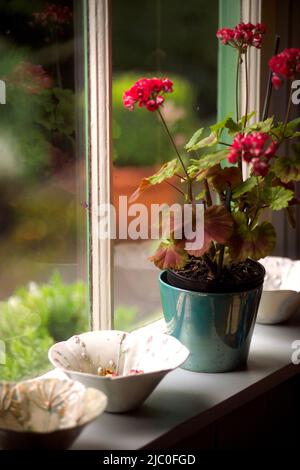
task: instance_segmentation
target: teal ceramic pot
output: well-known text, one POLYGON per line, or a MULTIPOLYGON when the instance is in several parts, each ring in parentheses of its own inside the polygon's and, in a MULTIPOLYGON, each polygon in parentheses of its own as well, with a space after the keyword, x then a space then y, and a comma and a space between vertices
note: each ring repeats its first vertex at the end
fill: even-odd
POLYGON ((189 357, 182 366, 185 369, 198 372, 207 372, 211 373, 226 372, 241 368, 246 365, 252 336, 261 295, 262 291, 262 285, 247 291, 235 293, 209 293, 190 291, 171 286, 167 281, 167 271, 160 273, 160 289, 163 311, 169 334, 181 341, 190 351, 189 357))

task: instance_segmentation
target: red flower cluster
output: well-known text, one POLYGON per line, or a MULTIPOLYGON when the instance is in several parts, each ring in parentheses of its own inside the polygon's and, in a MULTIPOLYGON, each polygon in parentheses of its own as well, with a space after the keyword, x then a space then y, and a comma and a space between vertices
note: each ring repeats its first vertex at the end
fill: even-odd
POLYGON ((249 46, 253 46, 257 48, 261 48, 262 42, 262 37, 266 30, 265 26, 259 22, 255 25, 251 23, 241 23, 233 28, 222 28, 217 31, 216 36, 221 40, 222 44, 226 45, 228 44, 238 49, 243 53, 246 52, 249 46))
POLYGON ((274 156, 278 146, 278 142, 272 140, 268 145, 267 143, 270 138, 268 134, 261 132, 255 132, 245 135, 240 133, 235 136, 228 158, 229 163, 235 163, 241 159, 252 165, 254 175, 259 176, 266 176, 268 172, 270 159, 274 156))
POLYGON ((286 78, 293 81, 296 77, 297 73, 300 73, 300 49, 294 48, 290 48, 284 50, 280 53, 272 57, 269 61, 269 67, 273 73, 272 81, 274 88, 278 89, 282 83, 282 78, 286 78))
POLYGON ((155 77, 150 79, 146 78, 143 78, 139 80, 128 90, 124 92, 123 97, 123 103, 125 107, 131 111, 134 109, 134 106, 137 102, 140 108, 144 106, 150 111, 153 112, 159 108, 163 104, 164 100, 163 93, 173 92, 173 82, 167 78, 160 79, 155 77))
POLYGON ((50 88, 52 85, 52 80, 42 66, 43 65, 38 65, 27 62, 21 62, 15 66, 8 79, 10 84, 12 84, 25 91, 31 94, 38 94, 44 89, 50 88))
POLYGON ((71 9, 67 6, 60 5, 56 4, 47 4, 42 11, 33 13, 35 21, 43 26, 52 25, 50 26, 58 25, 60 26, 64 24, 69 24, 72 18, 72 13, 71 9))

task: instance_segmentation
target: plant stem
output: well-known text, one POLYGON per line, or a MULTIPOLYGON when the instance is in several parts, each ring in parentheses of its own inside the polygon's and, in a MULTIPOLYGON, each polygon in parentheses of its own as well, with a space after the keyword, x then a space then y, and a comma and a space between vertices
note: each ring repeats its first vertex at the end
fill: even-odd
POLYGON ((205 177, 204 182, 205 192, 207 205, 208 207, 212 205, 212 200, 209 187, 207 179, 205 177))
POLYGON ((184 196, 185 196, 185 193, 180 189, 176 186, 170 182, 166 180, 163 182, 167 184, 176 190, 184 196))
POLYGON ((237 60, 236 79, 236 117, 237 123, 239 120, 239 81, 240 65, 241 55, 239 51, 238 53, 237 60))
POLYGON ((245 56, 245 62, 244 60, 245 66, 245 87, 246 91, 245 106, 245 119, 243 127, 245 129, 247 124, 248 108, 249 95, 248 78, 248 59, 247 55, 248 53, 246 51, 245 56))
POLYGON ((223 245, 221 245, 219 256, 218 262, 218 266, 217 273, 219 277, 222 271, 224 258, 225 246, 223 245))
MULTIPOLYGON (((237 59, 236 78, 236 87, 235 91, 236 95, 236 117, 237 123, 239 120, 239 76, 240 72, 241 54, 239 50, 238 53, 237 59)), ((240 158, 238 162, 238 167, 240 171, 241 177, 242 180, 242 162, 240 158)))
POLYGON ((187 181, 185 180, 187 179, 183 176, 176 173, 173 175, 177 177, 181 180, 187 181))
POLYGON ((262 208, 258 207, 257 208, 252 219, 250 224, 249 227, 250 231, 254 226, 255 224, 258 219, 259 214, 260 214, 261 209, 262 208))
POLYGON ((179 152, 172 136, 167 125, 163 116, 160 110, 158 108, 157 111, 159 115, 162 122, 164 128, 175 151, 177 155, 182 167, 185 174, 186 174, 187 178, 189 178, 186 167, 185 166, 181 156, 179 152))
MULTIPOLYGON (((272 71, 270 70, 269 72, 267 88, 264 104, 262 116, 262 121, 266 120, 268 115, 271 98, 273 86, 272 85, 272 71)), ((276 35, 275 39, 274 54, 275 55, 279 54, 278 53, 280 42, 280 36, 276 35)))
POLYGON ((172 136, 167 125, 163 116, 158 107, 157 111, 162 123, 165 130, 176 153, 184 172, 186 176, 186 179, 188 187, 188 198, 191 203, 193 201, 192 186, 192 182, 188 174, 187 170, 185 166, 182 158, 179 152, 172 136))
POLYGON ((256 178, 256 188, 257 202, 257 206, 253 217, 249 225, 249 229, 252 229, 256 221, 259 214, 261 208, 259 203, 260 195, 259 184, 259 180, 257 176, 256 178))
MULTIPOLYGON (((231 186, 228 184, 226 188, 225 202, 225 206, 229 213, 230 211, 231 213, 231 194, 232 196, 231 186)), ((225 245, 221 245, 218 262, 218 268, 217 273, 219 277, 222 271, 224 258, 225 246, 225 245)))
POLYGON ((216 275, 217 273, 216 267, 214 262, 212 261, 207 253, 206 252, 203 256, 203 258, 213 275, 216 275))
POLYGON ((281 141, 283 141, 285 137, 285 133, 288 122, 291 109, 292 100, 292 96, 293 90, 292 85, 291 85, 288 102, 285 118, 284 125, 284 127, 281 141))
POLYGON ((222 141, 218 141, 218 145, 219 144, 226 146, 231 147, 231 144, 226 143, 222 141))
POLYGON ((240 158, 238 161, 238 167, 240 171, 241 179, 243 182, 243 176, 242 165, 242 161, 240 158))
POLYGON ((291 226, 295 229, 296 227, 295 211, 295 207, 293 206, 288 206, 286 210, 288 220, 291 226))

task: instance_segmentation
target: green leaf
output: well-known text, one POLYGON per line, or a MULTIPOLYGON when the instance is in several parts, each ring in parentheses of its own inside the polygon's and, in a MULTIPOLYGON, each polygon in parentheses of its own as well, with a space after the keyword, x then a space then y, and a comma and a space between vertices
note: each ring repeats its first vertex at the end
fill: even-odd
POLYGON ((199 161, 199 169, 204 169, 212 167, 215 165, 220 163, 226 158, 228 154, 228 150, 226 149, 224 150, 219 150, 212 153, 207 154, 203 155, 199 161))
POLYGON ((153 185, 161 183, 167 179, 172 177, 178 171, 180 171, 180 165, 177 158, 176 158, 172 160, 162 165, 162 166, 158 171, 158 172, 148 178, 149 182, 153 185))
POLYGON ((200 128, 195 132, 189 141, 186 145, 185 148, 187 151, 191 151, 194 150, 194 147, 197 143, 202 134, 204 130, 204 128, 200 128))
POLYGON ((288 123, 286 127, 285 136, 289 137, 293 137, 296 135, 294 134, 299 134, 299 132, 295 132, 295 130, 300 124, 300 117, 297 118, 289 122, 288 123))
POLYGON ((194 250, 188 250, 189 254, 197 257, 201 256, 208 251, 212 241, 222 244, 226 243, 228 239, 232 236, 233 228, 234 221, 230 213, 226 210, 224 206, 220 205, 213 205, 206 209, 204 216, 204 241, 203 245, 200 249, 194 250))
POLYGON ((240 132, 242 129, 241 125, 236 122, 230 117, 231 118, 228 118, 226 123, 225 126, 228 130, 228 133, 231 134, 235 134, 236 132, 240 132))
POLYGON ((190 160, 190 164, 188 168, 188 172, 190 176, 194 176, 196 174, 201 170, 205 170, 216 165, 223 161, 226 157, 228 153, 228 150, 220 150, 213 152, 214 153, 205 154, 198 159, 199 160, 193 159, 190 160))
POLYGON ((229 253, 233 262, 241 262, 249 258, 256 260, 263 258, 269 255, 275 247, 276 241, 276 233, 272 224, 268 222, 263 222, 252 229, 247 225, 247 219, 243 213, 234 213, 235 225, 234 234, 231 238, 228 244, 229 246, 229 253))
POLYGON ((253 176, 251 176, 246 180, 234 189, 232 193, 232 199, 237 199, 244 194, 252 190, 257 184, 257 178, 253 176))
POLYGON ((218 122, 210 127, 211 132, 208 136, 203 138, 199 140, 199 137, 202 135, 203 129, 199 129, 193 136, 185 148, 189 151, 195 151, 202 148, 209 147, 213 146, 217 144, 221 134, 227 125, 231 126, 233 122, 229 113, 223 120, 218 122))
POLYGON ((287 183, 291 181, 300 181, 300 149, 298 144, 293 146, 294 154, 292 157, 277 157, 272 168, 275 174, 279 177, 282 182, 287 183))
POLYGON ((217 144, 217 135, 214 133, 210 133, 210 135, 200 140, 188 149, 188 152, 197 150, 205 147, 209 147, 213 146, 217 144))
MULTIPOLYGON (((256 112, 254 111, 253 111, 247 114, 247 122, 249 122, 251 118, 255 116, 256 112)), ((244 115, 239 121, 239 125, 240 123, 243 129, 245 124, 246 119, 246 115, 244 115)))
POLYGON ((282 140, 283 138, 292 139, 298 137, 300 133, 299 131, 295 131, 296 127, 298 127, 300 123, 300 118, 297 118, 293 120, 289 122, 288 121, 286 127, 284 123, 278 123, 278 125, 272 129, 272 133, 276 136, 278 140, 282 140))
POLYGON ((229 239, 232 234, 233 226, 233 219, 230 213, 226 210, 224 206, 220 205, 213 205, 206 209, 204 217, 204 226, 205 234, 218 243, 223 244, 229 239))
MULTIPOLYGON (((228 134, 231 135, 235 134, 238 132, 242 132, 244 127, 245 121, 246 116, 243 116, 238 122, 234 121, 231 117, 228 116, 224 127, 227 129, 228 129, 228 134)), ((253 110, 253 112, 247 114, 247 122, 256 114, 253 110)))
POLYGON ((263 190, 262 194, 262 198, 263 198, 265 202, 272 210, 277 211, 288 207, 289 203, 294 197, 294 192, 281 186, 277 186, 273 187, 267 187, 263 190))
POLYGON ((178 241, 172 240, 163 240, 160 244, 157 250, 153 256, 149 258, 158 268, 163 269, 179 269, 185 266, 188 260, 188 255, 184 247, 184 243, 182 240, 178 241))
POLYGON ((210 146, 216 145, 217 141, 217 136, 213 131, 210 135, 203 139, 197 144, 197 148, 212 147, 210 146))
MULTIPOLYGON (((220 171, 221 171, 221 167, 220 164, 216 164, 215 166, 209 167, 205 169, 199 170, 197 164, 194 168, 194 172, 191 172, 191 176, 196 177, 194 176, 198 177, 195 179, 200 182, 204 180, 205 179, 210 179, 214 176, 220 171)), ((197 160, 194 161, 198 162, 197 160)))
POLYGON ((254 131, 258 131, 266 133, 269 133, 271 130, 273 125, 274 117, 269 117, 271 118, 268 118, 264 121, 260 121, 255 123, 251 125, 246 127, 244 131, 245 133, 249 133, 254 131))
POLYGON ((230 120, 232 121, 231 114, 230 112, 224 119, 211 126, 210 125, 211 132, 219 136, 220 132, 225 128, 227 127, 227 123, 231 121, 230 120))
POLYGON ((254 187, 247 195, 247 203, 255 208, 259 208, 270 207, 272 210, 277 211, 289 207, 289 202, 293 200, 294 196, 294 192, 292 187, 285 187, 286 185, 276 178, 270 173, 267 177, 262 180, 259 178, 260 180, 258 188, 254 187))
POLYGON ((206 193, 205 189, 201 191, 195 196, 195 200, 197 200, 195 201, 202 200, 205 198, 206 193))
POLYGON ((224 191, 229 185, 232 189, 240 185, 241 181, 240 169, 234 166, 230 167, 221 168, 213 174, 209 180, 216 191, 220 193, 224 191))
POLYGON ((222 132, 226 128, 231 129, 235 129, 235 132, 240 130, 242 127, 235 123, 231 117, 231 114, 228 114, 223 120, 218 122, 210 127, 211 132, 208 136, 203 138, 199 140, 203 132, 203 129, 199 129, 192 137, 188 143, 185 148, 188 152, 197 150, 202 148, 209 147, 213 146, 217 144, 222 132))
POLYGON ((143 178, 140 184, 134 193, 130 196, 129 201, 131 203, 135 201, 142 193, 150 187, 159 184, 168 179, 174 176, 174 174, 178 172, 181 168, 177 158, 176 158, 162 165, 158 172, 151 176, 146 178, 143 178))

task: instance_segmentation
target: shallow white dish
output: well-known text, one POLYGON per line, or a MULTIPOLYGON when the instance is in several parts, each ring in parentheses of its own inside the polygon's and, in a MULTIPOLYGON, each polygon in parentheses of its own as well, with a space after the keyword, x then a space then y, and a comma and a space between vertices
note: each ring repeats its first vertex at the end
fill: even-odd
POLYGON ((50 379, 36 379, 18 383, 0 382, 0 447, 7 449, 29 448, 62 449, 67 448, 79 434, 84 426, 104 412, 107 402, 106 396, 98 390, 85 388, 82 384, 65 379, 48 378, 50 379))
POLYGON ((188 349, 172 336, 160 333, 149 334, 142 332, 129 333, 113 330, 107 330, 84 333, 73 337, 66 341, 55 344, 49 349, 49 360, 56 367, 60 368, 71 378, 79 381, 86 386, 93 387, 104 392, 108 399, 107 412, 125 412, 136 408, 141 405, 167 373, 181 365, 187 358, 189 354, 188 349), (97 375, 99 368, 111 368, 113 363, 118 375, 114 377, 101 376, 97 375), (126 375, 132 370, 144 371, 135 375, 126 375))
POLYGON ((277 324, 287 321, 294 314, 300 310, 300 261, 294 261, 290 259, 279 257, 267 257, 259 262, 264 265, 266 271, 266 275, 257 318, 257 323, 268 324, 277 324))

